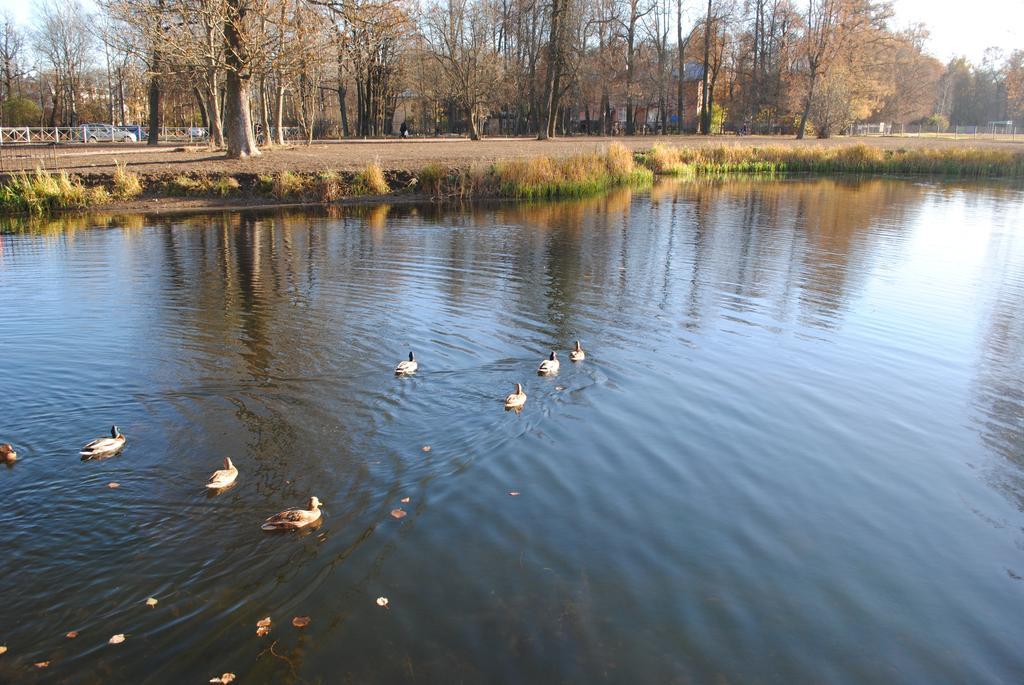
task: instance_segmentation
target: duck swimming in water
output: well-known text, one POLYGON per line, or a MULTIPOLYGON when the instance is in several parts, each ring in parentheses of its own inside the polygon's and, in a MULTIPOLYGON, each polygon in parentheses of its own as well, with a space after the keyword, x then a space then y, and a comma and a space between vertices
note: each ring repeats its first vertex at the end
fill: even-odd
POLYGON ((230 458, 224 458, 224 469, 215 471, 207 482, 206 487, 212 489, 222 489, 234 483, 238 475, 238 470, 233 464, 230 458))
POLYGON ((17 454, 10 443, 0 444, 0 462, 11 463, 17 460, 17 454))
POLYGON ((99 438, 88 443, 81 450, 80 455, 83 460, 111 456, 119 452, 124 447, 126 440, 125 436, 121 434, 116 425, 111 427, 110 437, 99 438))
POLYGON ((408 360, 404 360, 399 362, 395 369, 395 375, 409 375, 415 373, 418 368, 418 363, 415 358, 414 353, 410 350, 408 360))
POLYGON ((585 354, 582 348, 579 340, 576 340, 574 349, 570 351, 570 361, 577 362, 585 360, 585 354))
POLYGON ((515 385, 515 392, 507 396, 504 402, 504 406, 509 409, 516 409, 520 408, 525 404, 527 397, 525 393, 523 392, 521 384, 517 383, 515 385))
POLYGON ((543 375, 553 375, 558 372, 560 364, 555 351, 552 351, 548 359, 543 360, 538 368, 538 374, 543 375))
POLYGON ((268 518, 261 526, 263 530, 280 530, 301 529, 321 519, 320 502, 317 497, 311 496, 308 503, 308 510, 292 509, 284 511, 268 518))

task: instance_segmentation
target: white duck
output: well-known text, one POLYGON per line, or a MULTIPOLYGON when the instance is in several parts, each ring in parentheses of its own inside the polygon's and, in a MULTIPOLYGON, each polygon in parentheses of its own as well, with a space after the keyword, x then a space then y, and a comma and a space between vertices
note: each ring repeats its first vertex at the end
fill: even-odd
POLYGON ((507 396, 504 403, 505 407, 511 409, 516 409, 520 408, 526 403, 527 395, 523 392, 521 384, 517 383, 515 385, 515 392, 507 396))
POLYGON ((415 358, 414 353, 410 350, 408 360, 399 361, 395 369, 395 375, 409 375, 415 373, 418 368, 418 363, 415 358))
POLYGON ((582 348, 579 339, 575 343, 575 347, 570 352, 570 361, 577 362, 585 360, 585 354, 582 348))
POLYGON ((558 373, 560 364, 555 351, 552 351, 548 359, 543 360, 538 368, 538 374, 543 375, 553 375, 558 373))
POLYGON ((207 482, 206 487, 212 489, 222 489, 234 483, 238 475, 238 470, 233 464, 230 458, 224 458, 224 469, 215 471, 207 482))
POLYGON ((84 459, 88 459, 111 456, 119 452, 124 447, 126 440, 125 436, 120 433, 116 425, 111 428, 111 437, 99 438, 88 443, 81 449, 80 456, 84 459))
POLYGON ((317 497, 311 496, 308 503, 308 510, 292 509, 284 511, 268 518, 260 527, 264 530, 286 530, 303 528, 321 519, 320 502, 317 497))

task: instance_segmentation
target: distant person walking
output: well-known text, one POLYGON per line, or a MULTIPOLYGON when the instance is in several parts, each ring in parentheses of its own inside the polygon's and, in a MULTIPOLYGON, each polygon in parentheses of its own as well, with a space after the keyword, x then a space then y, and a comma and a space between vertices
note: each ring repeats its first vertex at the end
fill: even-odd
POLYGON ((406 122, 404 120, 400 126, 400 134, 402 138, 409 138, 410 132, 406 122))

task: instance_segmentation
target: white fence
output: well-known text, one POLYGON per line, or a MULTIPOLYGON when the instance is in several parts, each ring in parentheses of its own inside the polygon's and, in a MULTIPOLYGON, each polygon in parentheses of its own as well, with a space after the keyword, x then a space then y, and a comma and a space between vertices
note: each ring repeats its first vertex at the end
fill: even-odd
POLYGON ((963 139, 993 139, 1016 140, 1019 135, 1024 140, 1024 127, 1015 125, 1009 121, 978 126, 957 126, 944 129, 934 126, 914 124, 909 125, 884 123, 856 124, 850 127, 847 134, 857 136, 933 137, 940 138, 963 139))
MULTIPOLYGON (((0 127, 0 145, 87 143, 90 139, 89 126, 77 127, 0 127)), ((160 138, 161 142, 198 143, 209 141, 208 129, 201 127, 160 127, 160 138)), ((136 126, 117 127, 117 129, 135 134, 138 142, 145 142, 148 137, 148 128, 136 126)), ((303 139, 300 127, 283 127, 284 140, 294 141, 303 139)))

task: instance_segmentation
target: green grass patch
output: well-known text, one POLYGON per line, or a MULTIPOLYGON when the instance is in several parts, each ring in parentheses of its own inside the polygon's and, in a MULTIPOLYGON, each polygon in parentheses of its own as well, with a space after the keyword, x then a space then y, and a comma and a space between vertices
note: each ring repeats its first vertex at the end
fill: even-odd
POLYGON ((672 147, 656 145, 639 156, 640 162, 660 175, 686 176, 731 174, 836 173, 922 175, 962 177, 1024 177, 1024 153, 1005 150, 974 148, 886 149, 858 144, 837 147, 724 146, 701 148, 672 147))
POLYGON ((79 179, 70 177, 65 171, 55 174, 48 171, 37 170, 33 173, 21 172, 13 175, 0 185, 0 211, 8 213, 21 213, 38 214, 50 211, 65 209, 82 209, 110 202, 110 193, 102 186, 86 188, 79 179))
POLYGON ((226 175, 215 176, 179 174, 166 181, 163 186, 164 193, 174 196, 199 197, 226 197, 237 195, 241 189, 240 183, 233 177, 226 175))

